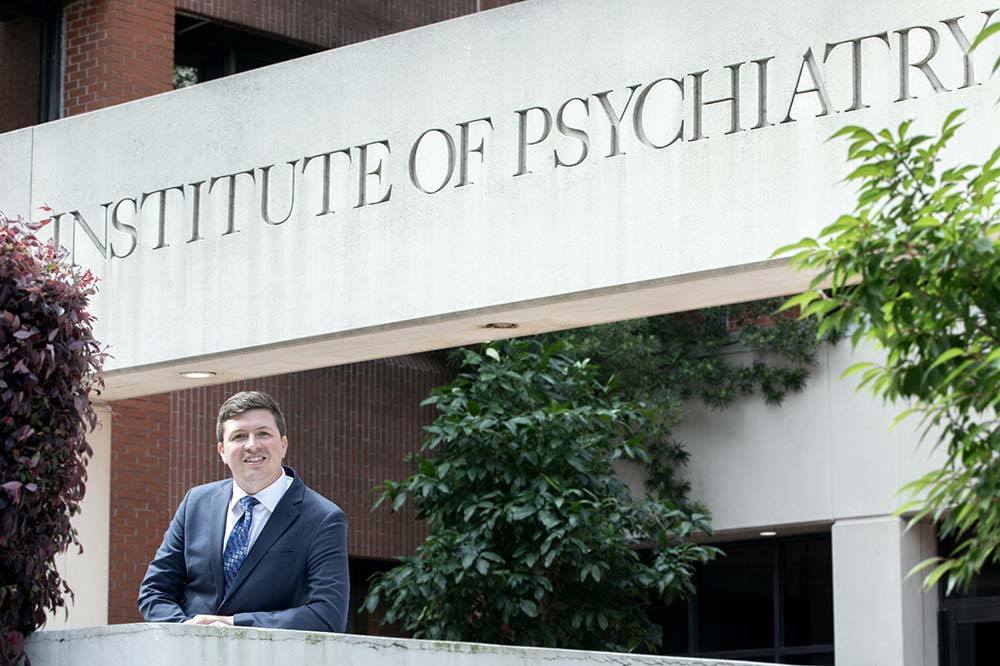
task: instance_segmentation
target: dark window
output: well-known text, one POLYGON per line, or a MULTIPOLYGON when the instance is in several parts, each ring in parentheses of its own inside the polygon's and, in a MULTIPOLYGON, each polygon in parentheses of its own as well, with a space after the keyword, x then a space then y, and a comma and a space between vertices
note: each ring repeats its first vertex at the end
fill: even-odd
MULTIPOLYGON (((973 579, 968 589, 957 589, 946 595, 944 593, 945 585, 938 585, 941 592, 939 611, 939 630, 940 660, 941 666, 996 666, 1000 652, 1000 564, 993 562, 985 565, 978 576, 973 579)), ((939 553, 951 553, 955 544, 950 538, 939 543, 939 553)))
POLYGON ((699 578, 697 620, 699 636, 698 652, 718 652, 745 649, 774 647, 774 633, 773 546, 767 543, 741 543, 724 546, 725 556, 707 566, 699 578))
POLYGON ((0 3, 0 97, 5 101, 0 107, 0 133, 56 119, 60 116, 62 73, 62 53, 61 49, 62 11, 65 0, 6 0, 0 3))
POLYGON ((801 646, 833 643, 833 602, 831 545, 829 540, 804 540, 782 543, 780 547, 784 566, 784 576, 782 582, 784 641, 785 646, 801 646))
POLYGON ((262 33, 249 31, 194 15, 178 12, 175 23, 174 87, 178 88, 243 72, 310 54, 319 51, 319 47, 293 42, 262 33))
POLYGON ((364 601, 370 588, 370 580, 375 574, 390 570, 400 563, 396 561, 375 559, 360 557, 349 557, 350 591, 350 605, 351 611, 348 617, 347 633, 366 635, 397 636, 402 634, 397 627, 380 625, 380 618, 385 609, 381 607, 376 611, 377 616, 371 616, 364 608, 364 601))
POLYGON ((680 655, 687 654, 689 650, 689 628, 688 607, 680 601, 667 607, 657 606, 650 610, 651 619, 662 627, 663 631, 661 650, 661 654, 680 655))
POLYGON ((685 606, 679 603, 668 608, 658 607, 651 610, 651 618, 663 627, 664 639, 660 654, 678 656, 711 657, 772 663, 833 664, 833 598, 831 541, 828 533, 775 539, 719 544, 726 554, 699 570, 696 579, 696 592, 685 606))

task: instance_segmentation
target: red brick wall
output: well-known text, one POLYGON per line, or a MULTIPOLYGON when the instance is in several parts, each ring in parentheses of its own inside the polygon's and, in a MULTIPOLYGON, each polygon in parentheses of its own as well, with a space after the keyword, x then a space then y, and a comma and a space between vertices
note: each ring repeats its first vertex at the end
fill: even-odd
POLYGON ((110 485, 110 529, 109 624, 142 621, 135 608, 138 587, 150 558, 158 545, 175 507, 168 504, 168 480, 166 470, 168 465, 171 440, 169 429, 170 419, 170 400, 168 395, 158 395, 113 403, 111 480, 110 485))
POLYGON ((41 19, 33 17, 24 17, 14 20, 0 23, 0 133, 6 132, 36 124, 39 118, 41 53, 41 19))
POLYGON ((65 8, 64 110, 66 117, 171 90, 173 85, 174 0, 79 0, 65 8))
MULTIPOLYGON (((177 8, 237 25, 244 26, 327 48, 354 43, 472 13, 477 9, 476 0, 298 0, 294 2, 282 3, 265 0, 177 0, 177 8)), ((516 0, 482 0, 479 5, 484 9, 511 3, 516 0)))
POLYGON ((370 488, 388 478, 403 479, 410 471, 401 458, 419 446, 423 426, 434 418, 434 409, 418 407, 433 387, 450 381, 448 370, 429 356, 407 356, 188 390, 112 404, 113 410, 122 415, 113 422, 111 577, 114 588, 109 591, 109 623, 141 621, 134 603, 139 583, 183 494, 192 486, 230 476, 216 452, 215 420, 220 403, 238 390, 263 390, 276 398, 286 415, 289 443, 286 464, 293 466, 308 485, 339 504, 348 516, 350 556, 384 559, 412 553, 424 537, 424 529, 408 509, 394 515, 383 509, 372 514, 370 488))

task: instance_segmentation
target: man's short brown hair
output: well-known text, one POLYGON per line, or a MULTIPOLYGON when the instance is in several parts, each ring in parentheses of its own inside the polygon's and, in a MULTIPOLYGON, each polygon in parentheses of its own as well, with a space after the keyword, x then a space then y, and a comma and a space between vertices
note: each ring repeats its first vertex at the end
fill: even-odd
POLYGON ((286 432, 286 425, 284 416, 276 401, 268 394, 258 391, 244 391, 233 395, 224 402, 220 407, 217 420, 217 441, 222 442, 224 434, 224 422, 252 409, 267 409, 273 415, 280 437, 284 437, 286 432))

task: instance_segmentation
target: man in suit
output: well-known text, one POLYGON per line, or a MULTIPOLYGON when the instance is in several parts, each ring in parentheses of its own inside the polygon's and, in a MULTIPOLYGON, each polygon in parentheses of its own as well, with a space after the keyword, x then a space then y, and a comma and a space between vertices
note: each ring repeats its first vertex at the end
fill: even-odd
POLYGON ((241 392, 229 398, 220 408, 217 423, 218 452, 233 478, 192 488, 181 503, 140 586, 138 604, 145 621, 246 626, 341 632, 346 629, 349 593, 346 517, 340 508, 305 485, 292 469, 281 464, 288 448, 284 417, 274 399, 261 392, 241 392))

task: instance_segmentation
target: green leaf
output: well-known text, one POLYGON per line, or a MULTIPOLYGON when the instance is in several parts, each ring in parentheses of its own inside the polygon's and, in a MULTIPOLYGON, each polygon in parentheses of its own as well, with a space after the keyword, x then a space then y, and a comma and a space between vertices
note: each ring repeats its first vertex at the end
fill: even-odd
POLYGON ((927 559, 926 559, 913 567, 907 572, 906 577, 909 577, 915 575, 929 567, 937 564, 944 559, 940 557, 932 557, 927 559))
POLYGON ((986 39, 1000 31, 1000 23, 991 23, 982 30, 973 41, 969 50, 971 52, 980 46, 986 39))
POLYGON ((500 362, 500 355, 498 351, 493 347, 488 347, 484 350, 485 355, 489 357, 495 361, 500 362))
POLYGON ((876 365, 871 362, 859 362, 850 366, 840 375, 840 379, 843 379, 862 370, 874 367, 876 365))
POLYGON ((867 130, 859 126, 845 126, 828 137, 827 141, 829 141, 844 136, 850 136, 854 139, 859 140, 875 141, 875 137, 867 130))
POLYGON ((809 291, 790 298, 783 303, 778 310, 779 313, 797 307, 802 307, 806 306, 813 301, 821 297, 820 292, 809 291))
POLYGON ((796 243, 783 246, 771 254, 771 258, 773 258, 799 250, 806 249, 818 248, 819 244, 815 239, 809 238, 805 238, 796 243))
POLYGON ((874 177, 878 177, 883 175, 883 167, 875 164, 865 164, 859 167, 858 167, 844 179, 849 181, 861 178, 867 179, 874 177))
POLYGON ((942 353, 938 357, 930 367, 931 370, 954 358, 965 354, 965 350, 960 348, 951 348, 942 353))
POLYGON ((940 578, 955 568, 955 560, 944 560, 931 572, 925 580, 924 584, 927 589, 933 588, 937 583, 940 578))
POLYGON ((848 215, 841 215, 836 221, 823 229, 820 233, 821 237, 824 237, 841 233, 842 232, 854 228, 860 224, 860 220, 856 217, 848 215))
POLYGON ((562 521, 556 516, 548 511, 543 511, 539 514, 539 518, 545 527, 551 529, 557 525, 562 521))
POLYGON ((512 520, 517 521, 523 520, 535 514, 537 510, 533 505, 524 505, 515 509, 512 514, 512 520))
POLYGON ((920 411, 920 408, 910 408, 897 415, 890 426, 889 431, 893 430, 895 427, 909 416, 916 412, 920 411))
POLYGON ((942 129, 942 134, 944 134, 950 130, 953 129, 955 121, 964 113, 965 109, 956 109, 950 112, 943 124, 942 129))

